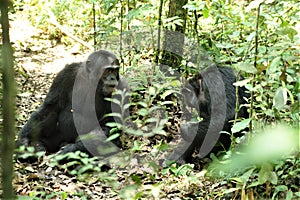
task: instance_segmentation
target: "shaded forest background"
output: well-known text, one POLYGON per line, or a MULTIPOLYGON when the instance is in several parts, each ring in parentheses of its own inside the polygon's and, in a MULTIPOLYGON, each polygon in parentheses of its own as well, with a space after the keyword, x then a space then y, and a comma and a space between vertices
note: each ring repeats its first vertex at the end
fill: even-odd
POLYGON ((215 199, 219 198, 244 199, 272 198, 277 199, 296 199, 300 197, 299 184, 299 97, 300 3, 295 0, 288 1, 264 0, 246 1, 214 0, 210 1, 150 0, 60 1, 22 1, 16 0, 9 4, 1 3, 2 40, 1 85, 0 96, 2 100, 1 109, 1 152, 2 182, 1 193, 4 198, 10 198, 16 194, 18 198, 39 199, 100 199, 161 199, 186 198, 215 199), (59 158, 31 151, 24 153, 24 157, 34 156, 38 157, 38 162, 25 164, 17 161, 12 162, 12 154, 13 140, 5 137, 10 135, 12 139, 34 110, 39 106, 46 94, 53 77, 66 63, 84 59, 85 55, 96 49, 107 49, 112 51, 120 58, 122 65, 122 73, 129 82, 132 89, 132 97, 139 120, 134 121, 140 129, 124 139, 131 154, 146 158, 141 162, 133 156, 121 165, 107 171, 100 170, 103 164, 94 158, 89 158, 81 154, 73 154, 74 162, 63 165, 58 164, 59 158), (247 87, 251 95, 248 106, 250 119, 237 119, 233 131, 249 128, 242 139, 235 139, 229 151, 219 158, 214 155, 204 160, 195 159, 196 163, 162 168, 154 162, 165 154, 168 144, 177 135, 180 122, 181 104, 176 95, 180 93, 182 82, 174 78, 173 74, 185 79, 215 63, 231 67, 244 76, 246 80, 237 84, 247 87), (8 10, 10 41, 5 35, 5 14, 8 10), (158 106, 165 118, 157 118, 153 108, 158 106), (260 142, 253 142, 251 138, 268 133, 260 142), (242 143, 248 144, 245 152, 237 148, 242 143), (14 69, 12 65, 10 43, 14 52, 14 69), (164 74, 161 66, 167 66, 168 73, 164 74), (155 129, 145 120, 157 124, 155 129), (11 69, 15 71, 16 81, 14 81, 11 69), (16 95, 13 88, 16 82, 17 88, 16 95), (235 156, 243 152, 244 158, 235 156))

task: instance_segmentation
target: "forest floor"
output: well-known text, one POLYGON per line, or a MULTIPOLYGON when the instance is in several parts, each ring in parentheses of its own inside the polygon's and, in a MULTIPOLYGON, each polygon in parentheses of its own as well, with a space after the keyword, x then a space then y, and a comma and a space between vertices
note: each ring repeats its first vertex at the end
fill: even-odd
MULTIPOLYGON (((212 199, 222 193, 222 189, 229 187, 228 182, 215 182, 205 177, 205 170, 191 170, 188 176, 184 175, 175 176, 171 171, 164 174, 159 172, 149 165, 139 163, 137 159, 132 159, 126 167, 101 172, 78 175, 83 166, 78 165, 64 166, 52 165, 49 156, 42 156, 38 160, 31 163, 16 161, 15 166, 15 175, 14 184, 18 195, 28 196, 29 199, 35 198, 64 199, 81 199, 84 197, 87 199, 116 199, 142 196, 148 199, 176 199, 189 198, 212 199), (74 170, 77 175, 74 175, 74 170)), ((25 124, 32 112, 34 112, 43 101, 55 75, 59 71, 68 63, 85 60, 87 52, 81 51, 78 44, 72 47, 57 43, 55 40, 51 40, 40 30, 30 25, 30 22, 21 17, 16 17, 11 23, 11 39, 15 52, 16 77, 18 94, 17 97, 17 123, 18 131, 25 124)))

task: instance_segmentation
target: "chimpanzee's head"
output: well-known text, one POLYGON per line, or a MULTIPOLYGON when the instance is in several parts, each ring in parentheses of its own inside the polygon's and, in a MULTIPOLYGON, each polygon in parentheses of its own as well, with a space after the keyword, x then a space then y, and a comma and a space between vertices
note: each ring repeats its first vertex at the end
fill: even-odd
POLYGON ((95 80, 99 80, 99 84, 100 88, 102 91, 103 96, 110 96, 118 85, 119 77, 119 68, 120 68, 118 59, 116 57, 113 53, 104 50, 100 50, 100 51, 93 52, 88 58, 86 62, 86 68, 89 74, 89 79, 93 81, 95 80))
POLYGON ((209 98, 209 93, 204 82, 202 75, 199 73, 192 78, 188 80, 182 90, 183 98, 184 96, 184 101, 189 107, 196 108, 201 116, 206 116, 207 112, 208 112, 209 98))
POLYGON ((182 90, 182 93, 186 104, 189 106, 194 108, 198 108, 200 103, 200 101, 205 101, 205 96, 203 86, 203 80, 201 75, 200 73, 188 80, 182 90))

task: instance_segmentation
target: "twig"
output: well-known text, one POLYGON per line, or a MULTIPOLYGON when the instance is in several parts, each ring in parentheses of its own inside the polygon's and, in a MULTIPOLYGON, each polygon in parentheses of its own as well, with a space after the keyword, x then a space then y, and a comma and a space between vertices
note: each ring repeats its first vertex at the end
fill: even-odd
POLYGON ((160 63, 159 62, 160 47, 161 33, 162 20, 161 17, 162 19, 162 14, 163 0, 160 0, 159 10, 158 25, 158 32, 157 49, 156 56, 155 61, 156 59, 156 64, 160 63))
POLYGON ((68 31, 61 25, 58 22, 54 14, 49 10, 48 9, 49 20, 51 24, 55 26, 59 29, 66 35, 71 38, 75 41, 79 43, 93 51, 94 48, 89 44, 82 40, 78 38, 68 31))
MULTIPOLYGON (((257 9, 256 22, 255 33, 256 31, 255 40, 255 49, 254 62, 254 66, 256 70, 257 68, 258 50, 258 37, 259 21, 260 13, 261 3, 260 3, 257 9)), ((253 101, 253 94, 254 96, 253 88, 250 93, 250 117, 253 118, 253 106, 254 108, 253 101)), ((253 129, 253 124, 251 119, 249 126, 249 130, 251 134, 253 129)), ((256 87, 255 86, 254 77, 251 81, 252 88, 256 87)))
POLYGON ((124 66, 123 51, 123 4, 121 0, 120 20, 120 39, 119 43, 120 47, 120 58, 123 71, 124 73, 124 66))
POLYGON ((93 27, 94 31, 93 35, 94 39, 93 37, 94 41, 94 49, 96 52, 96 47, 97 43, 96 38, 97 34, 96 19, 95 8, 95 4, 93 1, 93 27))

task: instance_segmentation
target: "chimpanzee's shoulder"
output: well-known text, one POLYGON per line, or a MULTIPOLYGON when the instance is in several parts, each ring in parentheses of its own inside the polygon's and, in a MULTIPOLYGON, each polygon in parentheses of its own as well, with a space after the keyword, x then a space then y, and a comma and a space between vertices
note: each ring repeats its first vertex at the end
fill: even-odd
POLYGON ((72 63, 66 64, 64 69, 70 69, 79 68, 81 66, 82 62, 74 62, 72 63))
POLYGON ((219 65, 216 67, 220 70, 219 71, 227 73, 233 73, 234 70, 230 67, 221 65, 219 65))
POLYGON ((78 63, 74 63, 68 64, 57 74, 52 83, 44 103, 46 104, 50 104, 57 103, 63 101, 67 99, 66 97, 69 93, 68 91, 73 87, 74 83, 78 70, 82 64, 81 62, 76 62, 78 63))
POLYGON ((219 66, 216 68, 218 68, 223 77, 227 77, 231 79, 231 78, 235 78, 236 76, 236 74, 235 69, 234 71, 231 67, 225 66, 219 66))
POLYGON ((65 67, 57 74, 55 79, 54 82, 59 81, 61 85, 61 83, 64 79, 65 80, 69 82, 71 81, 69 80, 75 79, 77 73, 79 68, 82 66, 82 62, 74 62, 76 63, 66 64, 65 67))
POLYGON ((76 73, 82 64, 82 62, 73 62, 75 63, 66 64, 64 68, 58 73, 61 73, 71 71, 76 71, 76 73))

